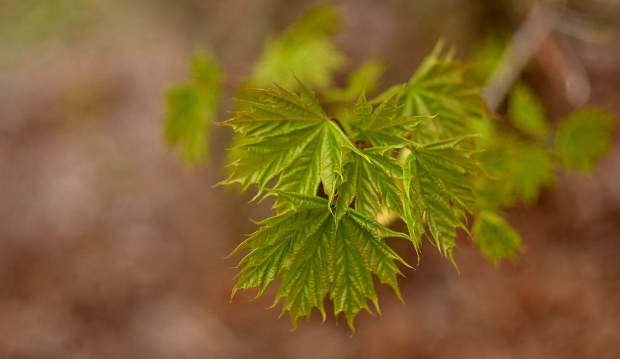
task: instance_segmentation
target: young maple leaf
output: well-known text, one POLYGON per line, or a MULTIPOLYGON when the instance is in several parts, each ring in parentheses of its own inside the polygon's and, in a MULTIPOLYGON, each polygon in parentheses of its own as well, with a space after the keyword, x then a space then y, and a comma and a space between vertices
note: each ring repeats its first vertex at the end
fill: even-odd
POLYGON ((405 162, 403 179, 405 192, 405 218, 415 246, 419 250, 421 239, 426 233, 424 226, 424 218, 427 223, 434 242, 440 251, 454 263, 452 253, 455 246, 456 228, 459 227, 467 231, 461 213, 466 212, 472 213, 475 203, 475 197, 473 192, 472 175, 478 172, 478 164, 469 158, 471 152, 456 148, 457 144, 465 138, 461 137, 454 139, 441 141, 412 149, 411 153, 405 162))
POLYGON ((597 109, 587 108, 575 111, 568 115, 560 125, 557 132, 555 140, 555 150, 561 162, 565 167, 590 172, 594 169, 597 161, 611 149, 612 145, 612 135, 613 131, 616 126, 616 119, 610 112, 597 109))
POLYGON ((347 61, 346 57, 343 52, 334 45, 332 38, 340 26, 340 17, 338 13, 331 5, 316 5, 304 12, 299 19, 277 38, 266 42, 262 52, 249 78, 249 85, 254 86, 269 86, 276 81, 286 87, 291 87, 295 85, 295 81, 290 76, 291 71, 295 71, 298 77, 310 87, 324 89, 331 83, 334 72, 343 68, 347 61))
POLYGON ((472 230, 472 235, 475 243, 484 256, 497 266, 502 259, 506 258, 511 260, 515 260, 518 251, 522 249, 523 245, 521 237, 517 231, 499 214, 492 211, 484 210, 478 214, 472 230))
POLYGON ((255 89, 251 90, 261 95, 261 102, 246 102, 249 110, 236 113, 236 117, 220 124, 231 127, 239 135, 240 141, 239 149, 244 153, 233 165, 234 170, 230 178, 221 183, 240 183, 244 189, 255 183, 261 191, 270 181, 280 176, 275 188, 307 195, 315 195, 321 182, 330 199, 335 193, 337 176, 341 173, 343 156, 342 149, 346 147, 357 150, 335 122, 329 120, 314 94, 307 89, 302 83, 298 82, 300 90, 300 96, 280 87, 279 91, 255 89))
POLYGON ((408 116, 434 116, 428 120, 421 122, 414 134, 414 140, 420 143, 426 143, 473 133, 472 129, 474 121, 479 121, 482 116, 488 112, 486 105, 480 94, 481 85, 469 80, 464 76, 471 66, 453 59, 454 52, 450 51, 444 57, 440 56, 444 43, 440 41, 431 53, 425 58, 407 84, 394 86, 381 95, 379 99, 387 98, 398 92, 402 92, 399 98, 401 115, 408 116))
POLYGON ((379 213, 387 217, 385 211, 395 213, 404 219, 403 204, 403 192, 399 185, 402 181, 403 168, 399 162, 386 153, 394 148, 390 147, 374 147, 361 150, 365 158, 353 152, 349 152, 345 158, 345 163, 343 167, 343 181, 338 190, 338 200, 336 204, 336 217, 339 218, 353 202, 355 209, 372 218, 376 218, 379 213))
POLYGON ((410 116, 401 114, 401 108, 398 104, 399 98, 399 93, 394 93, 373 110, 372 106, 368 103, 364 92, 363 91, 355 105, 354 114, 348 120, 355 140, 365 143, 368 142, 374 146, 378 147, 383 146, 398 146, 403 147, 411 142, 407 139, 422 119, 428 118, 428 116, 410 116))
POLYGON ((327 294, 334 303, 334 314, 343 313, 350 327, 354 331, 354 319, 362 309, 372 312, 367 300, 374 304, 375 309, 379 311, 378 299, 373 284, 373 273, 382 284, 390 285, 401 299, 396 276, 402 275, 395 262, 407 265, 382 239, 387 237, 410 238, 404 234, 390 230, 372 219, 352 209, 347 210, 337 222, 329 207, 328 201, 323 198, 279 191, 271 191, 281 198, 290 201, 292 209, 258 223, 264 226, 237 247, 233 253, 249 247, 252 251, 241 260, 240 265, 244 265, 232 295, 239 289, 259 288, 258 297, 262 295, 265 289, 278 277, 283 278, 274 303, 284 300, 283 313, 288 311, 295 330, 298 317, 309 317, 313 308, 317 308, 325 319, 324 301, 327 294))
POLYGON ((192 59, 192 81, 172 87, 166 94, 167 108, 166 118, 164 124, 164 133, 166 141, 171 148, 178 149, 184 163, 189 166, 194 166, 205 160, 209 160, 209 151, 211 122, 215 120, 218 111, 221 94, 222 77, 222 71, 220 66, 213 54, 207 51, 195 53, 192 59))

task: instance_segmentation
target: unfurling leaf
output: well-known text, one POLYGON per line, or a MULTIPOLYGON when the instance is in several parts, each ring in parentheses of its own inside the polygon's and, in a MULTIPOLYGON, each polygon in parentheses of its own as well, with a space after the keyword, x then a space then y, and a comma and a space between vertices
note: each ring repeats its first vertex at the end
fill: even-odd
POLYGON ((598 160, 603 156, 611 149, 612 141, 611 135, 615 127, 615 119, 613 115, 606 111, 595 109, 582 109, 574 112, 568 115, 560 125, 556 134, 555 145, 556 152, 563 165, 569 168, 588 172, 593 170, 598 160))
POLYGON ((369 299, 374 305, 375 309, 379 311, 378 299, 374 287, 372 275, 376 276, 381 283, 390 285, 400 298, 397 276, 402 275, 395 262, 406 264, 382 239, 389 237, 409 238, 404 234, 390 230, 351 208, 337 221, 329 209, 328 201, 318 197, 278 191, 273 192, 291 203, 293 209, 261 222, 262 227, 239 246, 234 252, 248 247, 252 251, 239 262, 244 266, 239 275, 239 280, 232 293, 241 289, 259 288, 258 297, 278 277, 283 278, 274 303, 284 300, 283 312, 288 311, 295 329, 298 318, 305 316, 309 317, 313 308, 317 308, 325 318, 324 300, 327 294, 334 303, 334 314, 344 313, 348 324, 354 331, 354 319, 362 309, 372 312, 368 304, 369 299))
POLYGON ((170 146, 179 149, 183 160, 188 166, 193 166, 208 158, 209 141, 211 122, 215 120, 219 106, 222 75, 220 67, 216 59, 208 52, 197 52, 192 60, 193 77, 191 82, 171 88, 167 94, 167 112, 164 127, 165 138, 170 146))

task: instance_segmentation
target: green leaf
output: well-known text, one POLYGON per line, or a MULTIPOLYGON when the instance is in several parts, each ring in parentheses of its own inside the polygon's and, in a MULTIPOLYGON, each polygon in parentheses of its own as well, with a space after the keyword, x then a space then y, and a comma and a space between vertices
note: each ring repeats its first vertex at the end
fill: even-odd
POLYGON ((288 311, 295 329, 299 317, 309 317, 313 308, 317 308, 325 319, 324 299, 328 294, 334 305, 334 314, 344 313, 348 324, 354 331, 354 319, 362 309, 371 310, 368 304, 369 299, 379 312, 378 298, 374 288, 372 274, 382 283, 391 286, 400 298, 397 276, 402 275, 395 262, 406 264, 382 239, 389 237, 409 238, 404 234, 390 230, 353 209, 348 210, 337 223, 329 209, 328 201, 318 197, 275 191, 277 195, 291 201, 293 209, 261 222, 263 227, 254 233, 234 251, 247 248, 252 251, 242 259, 240 265, 244 265, 232 295, 239 289, 259 288, 258 297, 278 277, 283 278, 274 302, 275 307, 280 300, 284 300, 283 313, 288 311))
POLYGON ((484 170, 491 176, 480 179, 477 187, 482 190, 482 198, 485 203, 484 207, 496 208, 515 205, 518 201, 528 205, 534 203, 539 197, 541 192, 552 185, 555 181, 556 176, 553 161, 548 149, 536 143, 521 140, 514 136, 505 135, 494 140, 487 150, 478 156, 484 170))
POLYGON ((395 213, 404 219, 403 204, 403 193, 397 182, 402 182, 402 165, 385 153, 393 148, 374 147, 361 150, 366 157, 364 158, 354 152, 347 153, 343 170, 343 182, 338 189, 338 199, 336 205, 336 216, 338 220, 348 209, 352 202, 356 210, 371 218, 377 218, 377 214, 382 213, 385 219, 387 215, 384 211, 395 213))
POLYGON ((471 152, 455 147, 461 139, 453 139, 427 145, 422 148, 413 148, 405 163, 403 179, 405 194, 405 218, 415 246, 418 253, 422 239, 426 232, 423 221, 426 220, 434 243, 443 255, 447 257, 454 263, 452 253, 455 246, 456 228, 459 227, 467 231, 464 223, 463 212, 473 212, 475 198, 471 178, 478 170, 476 162, 470 159, 471 152))
POLYGON ((510 34, 502 31, 495 30, 486 34, 485 39, 474 47, 472 58, 474 65, 472 69, 473 75, 482 82, 486 82, 493 72, 498 70, 497 68, 510 40, 510 34))
POLYGON ((250 85, 262 87, 270 86, 275 82, 285 87, 290 88, 296 85, 290 75, 293 71, 298 78, 312 88, 326 88, 330 83, 334 72, 342 68, 345 63, 345 56, 330 40, 332 35, 336 32, 340 24, 340 17, 332 7, 325 5, 320 5, 311 8, 301 16, 299 20, 280 36, 266 44, 250 78, 250 85))
POLYGON ((369 60, 361 65, 350 74, 346 88, 335 88, 326 92, 326 98, 331 102, 336 102, 349 103, 355 100, 359 93, 363 92, 368 93, 374 92, 378 85, 379 78, 383 73, 385 69, 382 62, 375 60, 369 60))
MULTIPOLYGON (((453 51, 448 52, 445 56, 440 57, 444 43, 439 42, 433 51, 422 63, 409 81, 402 90, 400 101, 403 116, 436 116, 426 121, 422 122, 415 133, 415 142, 426 143, 473 133, 471 123, 476 121, 487 112, 486 104, 480 95, 481 85, 466 79, 465 74, 470 67, 453 59, 453 51)), ((396 87, 386 92, 390 94, 397 91, 396 87)))
POLYGON ((519 83, 511 90, 508 106, 508 117, 514 127, 523 133, 538 139, 544 139, 550 134, 550 126, 546 119, 544 106, 529 87, 523 83, 519 83))
POLYGON ((354 139, 364 143, 369 142, 374 146, 380 147, 387 146, 399 146, 403 147, 410 143, 406 138, 416 127, 422 119, 427 119, 427 117, 418 117, 404 116, 400 115, 400 108, 398 104, 398 92, 392 95, 373 110, 372 106, 368 102, 363 91, 355 105, 354 115, 348 118, 348 122, 354 135, 354 139))
POLYGON ((164 124, 164 135, 169 146, 178 149, 184 162, 191 167, 208 158, 209 140, 211 124, 216 118, 220 101, 222 77, 220 66, 211 53, 203 51, 196 53, 192 59, 193 81, 171 88, 167 94, 167 112, 164 124))
POLYGON ((342 151, 343 145, 352 148, 352 144, 340 129, 336 123, 328 119, 315 96, 299 82, 300 96, 282 88, 278 91, 270 90, 251 90, 261 95, 261 102, 247 102, 249 110, 236 113, 236 117, 220 124, 231 127, 240 137, 238 150, 244 151, 241 157, 233 164, 234 170, 231 176, 224 183, 240 183, 245 190, 252 184, 257 184, 260 190, 279 175, 281 177, 274 188, 309 195, 315 195, 321 182, 330 199, 335 193, 337 177, 341 174, 343 155, 342 151))
POLYGON ((508 259, 513 261, 517 258, 517 253, 521 250, 523 246, 521 238, 517 231, 499 215, 490 211, 481 211, 475 221, 472 229, 474 241, 483 255, 495 265, 498 265, 502 259, 508 259))
POLYGON ((605 155, 612 147, 612 133, 615 128, 615 118, 611 113, 603 110, 595 109, 582 109, 569 114, 560 125, 557 131, 555 142, 555 149, 558 156, 564 166, 568 168, 589 172, 595 168, 597 161, 605 155))

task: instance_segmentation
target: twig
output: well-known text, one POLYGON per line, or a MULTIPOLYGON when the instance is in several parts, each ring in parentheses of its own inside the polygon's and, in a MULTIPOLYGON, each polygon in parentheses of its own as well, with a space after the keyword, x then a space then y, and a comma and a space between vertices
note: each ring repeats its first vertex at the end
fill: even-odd
POLYGON ((508 47, 502 56, 495 69, 490 76, 489 81, 486 87, 483 91, 483 96, 486 100, 490 110, 496 111, 504 98, 518 77, 522 72, 543 42, 549 35, 556 22, 556 13, 553 8, 539 4, 535 4, 529 14, 522 26, 518 29, 508 47))

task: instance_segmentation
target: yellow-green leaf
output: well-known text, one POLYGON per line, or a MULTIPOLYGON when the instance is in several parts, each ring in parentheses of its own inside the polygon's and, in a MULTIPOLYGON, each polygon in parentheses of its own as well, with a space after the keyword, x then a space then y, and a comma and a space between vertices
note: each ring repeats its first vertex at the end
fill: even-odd
POLYGON ((518 201, 527 205, 534 203, 539 197, 541 192, 553 184, 556 177, 553 160, 548 149, 542 145, 529 141, 522 140, 515 136, 504 135, 503 137, 495 139, 486 151, 480 154, 479 158, 483 168, 491 176, 479 178, 477 187, 483 191, 481 195, 485 207, 494 208, 515 205, 518 201))
MULTIPOLYGON (((465 74, 468 70, 469 66, 453 59, 454 52, 450 50, 444 57, 440 56, 444 44, 440 41, 431 54, 427 56, 409 81, 402 90, 399 102, 402 106, 402 114, 406 116, 434 116, 428 120, 421 122, 415 134, 414 141, 421 143, 426 143, 473 133, 472 128, 472 122, 478 121, 487 111, 486 104, 480 95, 481 85, 466 78, 465 74)), ((384 98, 395 92, 399 91, 400 86, 395 86, 384 94, 384 98)))
POLYGON ((332 102, 338 102, 349 103, 355 100, 359 93, 363 92, 368 93, 372 93, 376 90, 380 76, 384 73, 384 66, 380 61, 374 60, 370 60, 363 63, 349 75, 347 86, 344 88, 338 88, 332 89, 326 92, 326 98, 332 102))
POLYGON ((353 115, 348 117, 348 122, 352 130, 354 139, 362 143, 369 143, 376 147, 393 146, 397 146, 404 147, 410 143, 409 137, 421 120, 428 120, 428 117, 420 116, 405 116, 400 113, 400 108, 398 104, 399 93, 393 94, 374 109, 368 102, 363 91, 357 101, 353 115))
POLYGON ((428 225, 433 243, 437 246, 441 253, 447 257, 454 263, 452 253, 455 246, 456 228, 459 227, 467 231, 464 223, 463 212, 472 212, 475 204, 475 197, 473 192, 472 177, 478 170, 476 162, 470 159, 471 152, 455 147, 460 139, 437 142, 420 148, 413 148, 411 153, 405 162, 403 180, 405 193, 405 218, 413 241, 418 252, 425 232, 424 219, 428 225))
POLYGON ((292 72, 311 88, 325 88, 331 83, 334 72, 342 68, 345 63, 345 55, 331 42, 331 38, 340 26, 340 17, 332 7, 327 5, 320 5, 311 8, 303 14, 299 20, 280 36, 266 44, 260 56, 250 77, 249 83, 253 86, 267 87, 276 82, 289 89, 297 84, 291 77, 292 72))
POLYGON ((190 82, 172 87, 167 94, 167 112, 164 124, 164 134, 169 146, 178 149, 183 160, 187 165, 192 166, 196 165, 200 162, 208 159, 209 150, 211 122, 216 119, 221 93, 222 73, 218 62, 210 52, 203 51, 196 53, 192 59, 192 71, 193 77, 190 82))
POLYGON ((353 202, 355 209, 371 218, 377 218, 378 213, 387 216, 386 211, 404 217, 403 206, 403 193, 397 182, 402 182, 402 166, 387 154, 392 148, 375 147, 362 150, 364 158, 354 152, 349 152, 345 158, 345 163, 343 167, 343 182, 338 189, 338 199, 336 205, 336 217, 338 218, 344 214, 353 202))
POLYGON ((544 139, 550 134, 550 126, 546 119, 544 106, 529 87, 523 83, 519 83, 511 90, 508 106, 508 118, 515 127, 517 129, 523 133, 538 139, 544 139))
POLYGON ((593 170, 598 160, 604 156, 611 149, 612 143, 611 135, 616 125, 616 121, 613 115, 609 112, 597 109, 582 109, 569 114, 560 125, 556 134, 555 145, 556 152, 564 166, 569 168, 588 172, 593 170))
POLYGON ((269 182, 279 177, 275 188, 308 195, 315 195, 321 182, 331 200, 335 192, 337 178, 341 172, 343 156, 342 147, 353 148, 352 144, 336 123, 328 119, 315 96, 299 82, 300 94, 298 95, 280 87, 279 91, 271 90, 252 90, 261 96, 260 102, 247 102, 249 110, 236 113, 234 118, 221 124, 232 128, 238 135, 238 150, 242 151, 241 157, 233 163, 234 169, 232 175, 223 183, 240 183, 244 189, 255 183, 260 189, 264 188, 269 182))
POLYGON ((518 232, 504 219, 496 213, 489 211, 481 211, 477 217, 472 230, 474 241, 483 255, 495 265, 498 265, 502 259, 508 259, 514 261, 518 252, 523 248, 522 240, 518 232))
POLYGON ((397 276, 402 274, 395 262, 406 264, 382 239, 389 237, 409 238, 402 233, 391 231, 374 220, 352 209, 348 210, 337 222, 329 209, 328 201, 318 197, 278 191, 273 191, 277 196, 291 202, 292 209, 262 222, 263 227, 252 235, 235 250, 248 248, 252 251, 241 260, 242 269, 233 293, 240 289, 259 288, 258 297, 278 277, 283 278, 274 303, 284 300, 283 312, 288 311, 295 329, 298 318, 305 316, 309 317, 313 308, 317 308, 325 319, 324 301, 327 294, 334 303, 334 314, 344 313, 347 322, 354 331, 354 319, 362 309, 371 311, 367 301, 374 303, 375 309, 379 310, 378 300, 373 283, 373 274, 382 283, 391 286, 400 299, 397 276))

